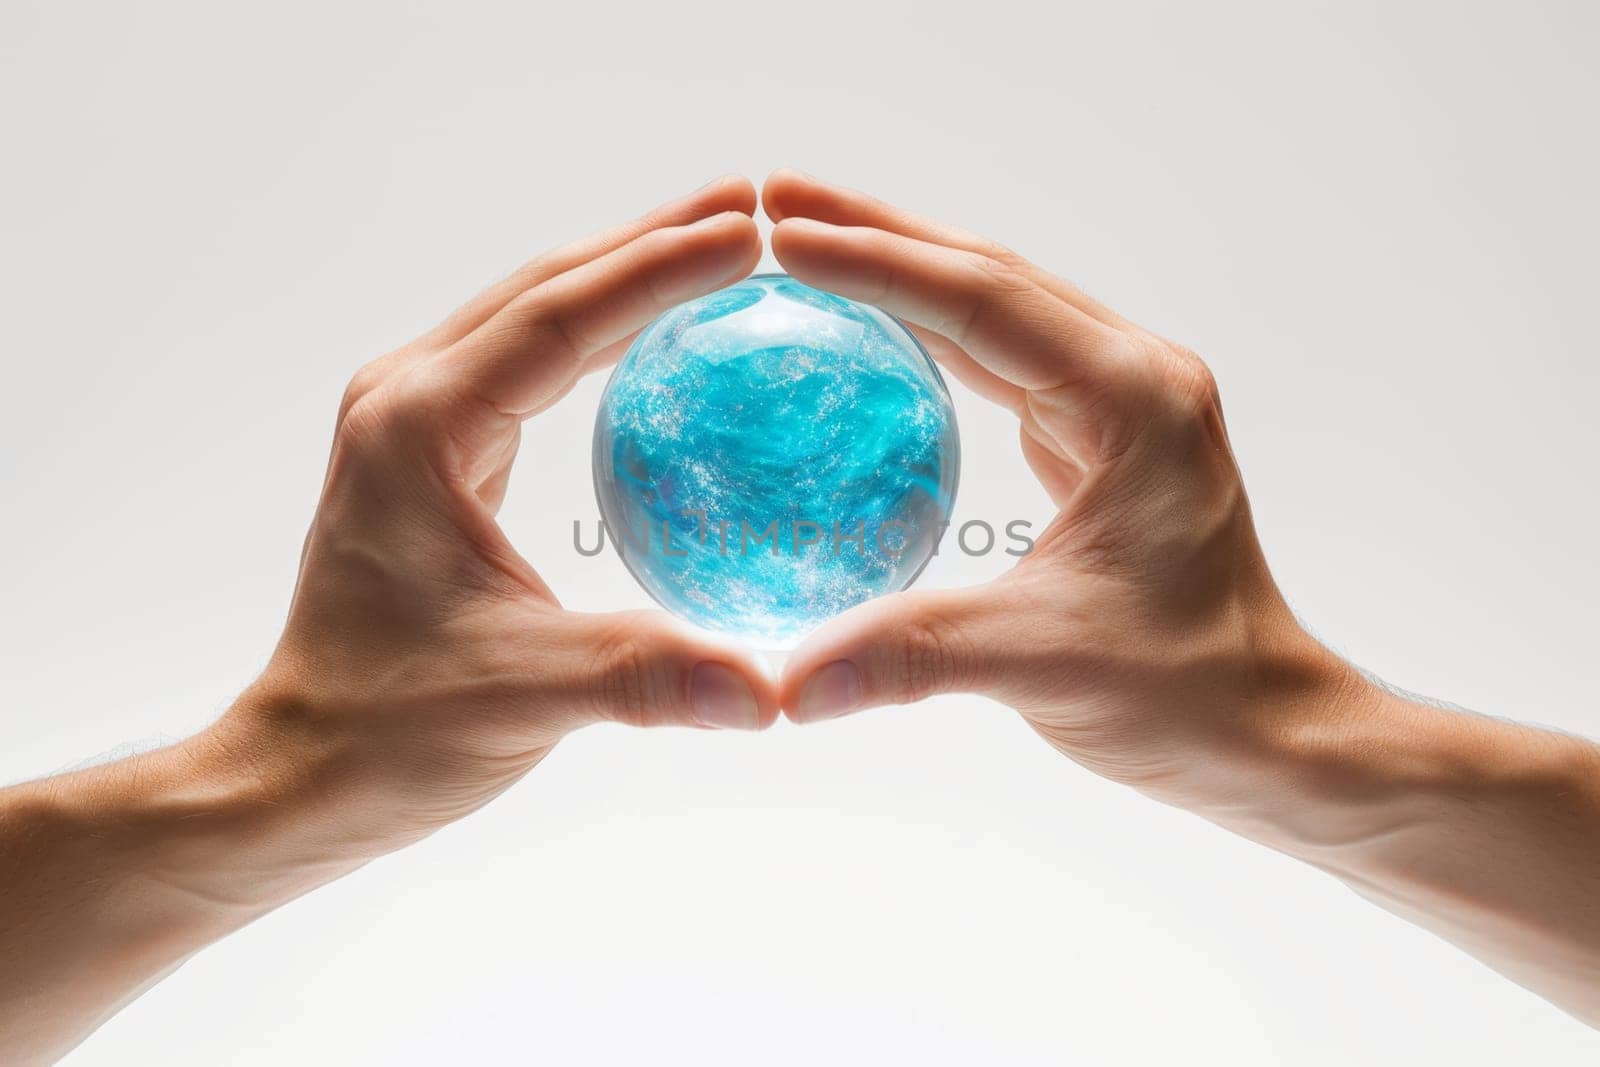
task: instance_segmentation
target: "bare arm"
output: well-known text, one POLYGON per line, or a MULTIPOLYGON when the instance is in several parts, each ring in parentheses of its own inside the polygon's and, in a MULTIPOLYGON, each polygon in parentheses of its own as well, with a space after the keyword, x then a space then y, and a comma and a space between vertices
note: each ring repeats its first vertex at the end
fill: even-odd
POLYGON ((325 832, 337 821, 334 811, 313 811, 304 784, 316 775, 310 752, 303 752, 296 773, 277 779, 260 758, 235 759, 215 730, 165 750, 0 792, 0 994, 0 1048, 7 1063, 50 1062, 199 949, 299 894, 359 866, 365 853, 341 849, 338 836, 325 832))
POLYGON ((1014 707, 1057 749, 1090 769, 1330 871, 1373 900, 1435 931, 1591 1024, 1600 1025, 1600 751, 1584 740, 1413 702, 1391 694, 1327 651, 1300 627, 1277 590, 1261 553, 1211 375, 1195 354, 1154 335, 994 242, 792 172, 777 172, 763 190, 776 255, 791 273, 814 285, 877 303, 908 321, 940 362, 979 393, 1018 415, 1023 456, 1060 509, 1033 553, 997 582, 979 589, 913 592, 863 605, 814 634, 790 659, 782 684, 784 706, 795 721, 808 722, 878 704, 908 703, 941 691, 981 692, 1014 707))
POLYGON ((1257 753, 1240 755, 1239 785, 1231 796, 1214 788, 1172 798, 1218 823, 1325 869, 1374 902, 1450 940, 1486 963, 1592 1025, 1600 1027, 1600 749, 1587 741, 1523 725, 1418 703, 1364 681, 1349 690, 1328 693, 1303 723, 1261 726, 1257 753))

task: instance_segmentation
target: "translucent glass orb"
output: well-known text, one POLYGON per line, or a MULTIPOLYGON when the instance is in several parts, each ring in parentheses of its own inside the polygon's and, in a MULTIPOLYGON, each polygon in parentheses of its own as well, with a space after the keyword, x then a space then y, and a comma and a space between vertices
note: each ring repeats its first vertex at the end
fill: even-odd
POLYGON ((658 603, 685 620, 771 650, 790 648, 815 626, 852 606, 908 586, 925 566, 947 527, 958 481, 959 439, 948 390, 925 350, 900 322, 874 307, 814 289, 784 275, 759 275, 666 312, 639 335, 606 386, 597 419, 593 452, 594 482, 607 535, 637 580, 658 603))

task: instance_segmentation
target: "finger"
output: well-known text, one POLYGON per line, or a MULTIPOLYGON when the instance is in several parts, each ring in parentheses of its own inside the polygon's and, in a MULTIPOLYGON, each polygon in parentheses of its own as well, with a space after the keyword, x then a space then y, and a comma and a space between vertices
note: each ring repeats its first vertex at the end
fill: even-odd
POLYGON ((871 601, 840 616, 812 635, 789 657, 778 689, 787 716, 797 723, 815 722, 875 706, 913 703, 940 693, 963 692, 997 695, 1014 689, 1016 679, 1037 666, 1025 661, 1023 650, 1039 648, 1039 629, 1028 610, 1012 597, 1003 612, 991 606, 1002 601, 1002 582, 983 587, 903 593, 871 601))
POLYGON ((786 218, 803 217, 836 225, 870 227, 982 255, 1012 266, 1047 291, 1110 327, 1142 332, 1139 327, 1097 301, 1072 284, 1036 266, 996 242, 959 228, 904 210, 858 191, 829 183, 787 167, 770 174, 762 188, 762 206, 775 224, 786 218))
POLYGON ((743 176, 727 175, 676 201, 666 204, 631 222, 584 239, 530 261, 507 278, 475 297, 415 343, 387 354, 361 368, 344 395, 337 418, 342 421, 352 406, 381 382, 421 362, 470 333, 519 294, 551 277, 603 255, 657 228, 688 224, 729 210, 752 216, 757 202, 754 186, 743 176))
MULTIPOLYGON (((1006 266, 980 255, 870 228, 838 227, 806 219, 786 219, 773 231, 772 246, 779 261, 795 276, 818 287, 871 303, 949 339, 1000 380, 1027 392, 1063 392, 1073 399, 1062 408, 1087 413, 1102 411, 1132 384, 1131 339, 1065 303, 1006 266)), ((1067 426, 1075 454, 1091 454, 1100 448, 1103 426, 1091 416, 1067 426)))
POLYGON ((1084 478, 1084 467, 1072 457, 1063 454, 1055 443, 1039 426, 1032 413, 1024 409, 1019 436, 1024 459, 1058 508, 1065 508, 1084 478))
POLYGON ((568 650, 566 670, 579 722, 609 721, 638 726, 682 725, 716 729, 766 729, 780 714, 776 683, 765 666, 748 651, 727 645, 656 610, 610 614, 564 614, 562 646, 568 650))
POLYGON ((1015 413, 1021 411, 1027 392, 990 371, 948 338, 912 323, 904 323, 936 361, 976 394, 1015 413))
POLYGON ((635 330, 624 338, 605 347, 596 353, 584 360, 577 375, 565 383, 543 403, 542 408, 547 408, 558 403, 577 386, 583 377, 610 368, 620 361, 641 331, 635 330))
POLYGON ((1104 369, 1117 350, 1121 335, 1084 315, 1003 264, 981 255, 867 227, 841 227, 806 219, 786 219, 773 231, 773 253, 791 273, 816 286, 875 304, 954 341, 1002 379, 1028 390, 1052 389, 1104 369))
POLYGON ((582 239, 535 258, 455 311, 429 335, 428 341, 436 348, 448 346, 471 332, 522 293, 550 279, 619 248, 652 231, 668 227, 683 226, 730 211, 753 215, 757 201, 755 186, 742 175, 725 175, 681 198, 658 207, 632 221, 582 239))
POLYGON ((441 357, 441 374, 498 412, 525 418, 561 394, 597 354, 615 351, 616 345, 673 305, 722 287, 748 274, 760 257, 760 241, 753 220, 741 213, 729 212, 685 226, 657 229, 519 295, 441 357))
POLYGON ((491 514, 497 513, 509 486, 510 474, 520 447, 521 433, 521 423, 513 421, 508 424, 496 454, 479 457, 474 472, 479 474, 474 489, 491 514))

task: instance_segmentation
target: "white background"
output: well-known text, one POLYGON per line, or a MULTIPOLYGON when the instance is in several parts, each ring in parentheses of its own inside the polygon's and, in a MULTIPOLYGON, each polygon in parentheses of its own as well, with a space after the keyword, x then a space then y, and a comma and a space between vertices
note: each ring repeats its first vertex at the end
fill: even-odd
MULTIPOLYGON (((1268 555, 1297 609, 1330 644, 1397 684, 1484 710, 1600 735, 1594 692, 1596 463, 1597 13, 1589 4, 1048 5, 626 5, 18 4, 0 6, 0 491, 0 780, 43 774, 121 744, 183 735, 214 717, 263 663, 277 635, 344 379, 534 252, 642 211, 719 173, 798 165, 997 237, 1206 356, 1217 371, 1268 555)), ((1046 748, 1008 711, 970 699, 946 699, 820 727, 746 736, 594 729, 567 741, 530 778, 476 817, 283 910, 199 956, 90 1039, 74 1064, 345 1062, 1564 1064, 1595 1062, 1600 1037, 1429 936, 1374 909, 1322 875, 1089 776, 1046 748)), ((571 519, 594 520, 587 447, 599 380, 531 426, 504 522, 567 602, 595 609, 645 603, 617 560, 573 553, 571 519)), ((1005 418, 958 393, 967 463, 959 517, 1046 516, 1005 418)), ((970 582, 1000 563, 946 560, 926 581, 970 582)))

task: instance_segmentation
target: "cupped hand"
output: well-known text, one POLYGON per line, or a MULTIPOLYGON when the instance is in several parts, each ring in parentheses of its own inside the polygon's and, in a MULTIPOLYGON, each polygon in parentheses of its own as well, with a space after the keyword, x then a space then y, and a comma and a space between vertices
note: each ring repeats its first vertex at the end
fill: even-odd
POLYGON ((875 705, 911 703, 944 691, 976 692, 1011 705, 1060 750, 1103 774, 1176 798, 1207 775, 1207 753, 1250 748, 1266 729, 1293 729, 1301 693, 1347 680, 1351 671, 1301 630, 1275 587, 1257 541, 1211 373, 1194 353, 1144 330, 1067 283, 990 241, 792 171, 779 171, 763 187, 763 206, 776 224, 771 247, 786 270, 809 284, 881 306, 911 324, 937 361, 978 394, 1016 413, 1023 456, 1059 509, 1030 555, 997 581, 977 588, 909 592, 863 605, 814 633, 789 660, 780 688, 789 717, 807 723, 875 705))
POLYGON ((573 728, 599 721, 757 729, 778 715, 775 685, 758 663, 649 611, 605 616, 564 610, 540 574, 515 551, 494 519, 518 452, 520 423, 558 401, 582 375, 618 359, 630 336, 667 308, 745 277, 760 256, 753 186, 743 178, 725 178, 634 222, 534 260, 414 342, 361 368, 343 399, 322 497, 305 546, 286 630, 262 678, 211 733, 239 765, 337 802, 339 827, 350 848, 374 854, 390 850, 478 807, 520 777, 573 728))

